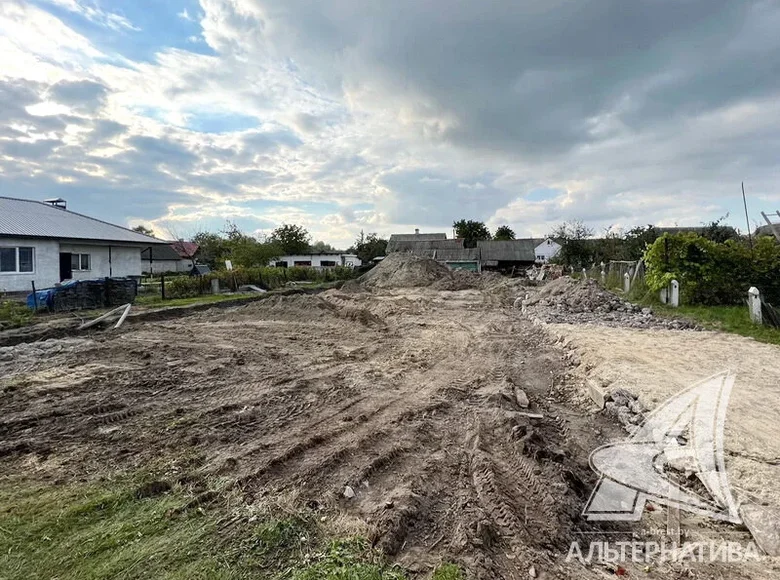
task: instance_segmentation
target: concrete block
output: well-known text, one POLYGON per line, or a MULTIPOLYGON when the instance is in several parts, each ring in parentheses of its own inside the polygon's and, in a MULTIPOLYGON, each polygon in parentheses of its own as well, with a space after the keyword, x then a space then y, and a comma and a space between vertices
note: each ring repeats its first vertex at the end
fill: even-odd
POLYGON ((773 557, 780 556, 780 509, 778 508, 761 506, 752 504, 746 504, 741 506, 739 512, 744 524, 751 533, 757 544, 766 554, 773 557))
POLYGON ((605 406, 607 395, 606 389, 602 388, 599 382, 593 379, 586 379, 586 384, 588 389, 588 393, 591 399, 597 405, 599 409, 603 409, 605 406))

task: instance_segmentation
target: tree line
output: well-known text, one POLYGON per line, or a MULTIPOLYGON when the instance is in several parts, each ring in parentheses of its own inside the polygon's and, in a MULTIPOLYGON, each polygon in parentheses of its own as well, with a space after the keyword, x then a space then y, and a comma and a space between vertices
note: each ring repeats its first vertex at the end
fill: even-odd
MULTIPOLYGON (((284 224, 276 228, 268 236, 255 236, 245 233, 233 222, 228 221, 223 229, 217 232, 201 231, 189 237, 189 241, 198 244, 197 260, 201 263, 209 265, 212 269, 221 269, 225 267, 225 261, 229 259, 234 266, 248 268, 265 266, 276 258, 286 255, 304 255, 326 253, 342 253, 338 249, 322 241, 314 241, 305 227, 293 224, 284 224)), ((362 230, 352 246, 343 252, 356 254, 364 263, 385 254, 388 241, 381 238, 375 233, 364 234, 362 230)), ((133 230, 146 235, 153 235, 153 231, 143 226, 136 226, 133 230)))

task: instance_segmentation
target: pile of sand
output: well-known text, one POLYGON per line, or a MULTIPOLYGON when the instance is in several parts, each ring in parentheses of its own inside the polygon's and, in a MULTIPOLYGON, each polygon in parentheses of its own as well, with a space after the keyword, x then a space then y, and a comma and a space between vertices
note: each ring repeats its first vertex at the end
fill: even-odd
POLYGON ((452 272, 445 266, 431 259, 416 256, 406 253, 391 253, 375 267, 361 277, 359 281, 365 288, 389 288, 420 287, 429 286, 435 283, 452 279, 452 272))

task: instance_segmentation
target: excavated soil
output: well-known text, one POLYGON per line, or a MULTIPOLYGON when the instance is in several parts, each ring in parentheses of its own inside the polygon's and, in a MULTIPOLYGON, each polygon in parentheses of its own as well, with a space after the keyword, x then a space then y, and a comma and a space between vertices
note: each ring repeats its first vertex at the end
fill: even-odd
POLYGON ((586 461, 603 433, 620 432, 608 419, 583 413, 565 394, 569 367, 542 329, 519 316, 519 311, 480 290, 451 291, 396 289, 276 297, 238 307, 207 311, 168 321, 134 321, 117 332, 96 330, 88 336, 4 347, 0 365, 0 468, 56 483, 94 480, 110 470, 131 470, 165 460, 176 461, 183 481, 227 481, 251 502, 267 493, 294 492, 304 509, 336 510, 366 523, 376 547, 423 578, 442 559, 457 561, 474 579, 525 578, 532 565, 540 578, 587 578, 601 575, 564 559, 575 532, 587 530, 579 515, 595 480, 586 461), (356 497, 344 497, 348 485, 356 497))

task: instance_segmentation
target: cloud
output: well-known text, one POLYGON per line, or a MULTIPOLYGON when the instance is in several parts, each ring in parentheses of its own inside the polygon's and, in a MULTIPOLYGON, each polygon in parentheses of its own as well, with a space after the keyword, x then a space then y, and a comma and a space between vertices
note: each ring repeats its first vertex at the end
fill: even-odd
POLYGON ((135 26, 125 17, 119 14, 108 12, 101 9, 96 1, 78 0, 44 0, 48 3, 77 14, 91 22, 101 25, 115 31, 139 31, 140 29, 135 26))
POLYGON ((199 8, 155 4, 148 15, 108 0, 38 0, 34 3, 0 2, 0 164, 5 186, 29 196, 96 191, 96 211, 155 222, 221 224, 228 215, 247 220, 248 228, 299 220, 318 238, 347 246, 361 228, 385 234, 419 227, 447 231, 455 218, 483 219, 492 227, 507 223, 521 235, 542 235, 563 219, 584 218, 597 228, 650 222, 696 224, 740 209, 739 181, 746 180, 750 203, 772 203, 779 174, 775 152, 780 149, 780 6, 775 1, 637 0, 628 6, 618 0, 457 2, 400 0, 389 4, 339 0, 317 3, 301 0, 200 0, 199 8), (144 216, 114 202, 143 198, 144 216), (129 37, 144 47, 143 58, 119 40, 129 37))

